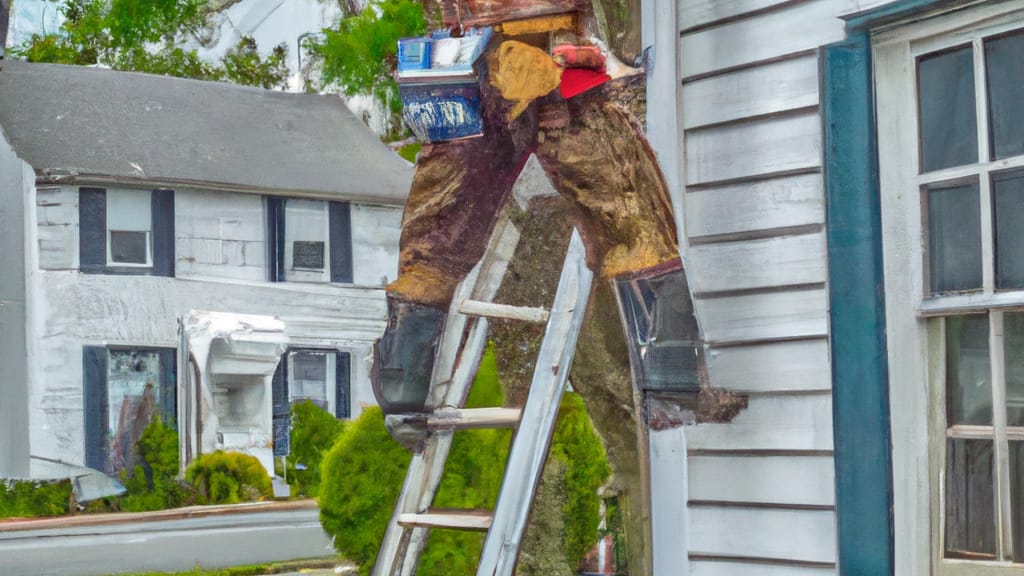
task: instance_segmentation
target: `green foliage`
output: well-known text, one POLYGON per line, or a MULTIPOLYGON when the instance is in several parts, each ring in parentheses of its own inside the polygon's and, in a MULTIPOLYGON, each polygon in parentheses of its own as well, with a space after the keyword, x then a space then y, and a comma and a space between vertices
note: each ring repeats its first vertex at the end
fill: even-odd
MULTIPOLYGON (((434 506, 442 508, 471 509, 493 509, 496 504, 512 434, 510 430, 481 429, 460 432, 455 435, 443 478, 435 497, 434 506)), ((475 574, 478 560, 482 550, 484 535, 480 533, 446 530, 432 530, 428 543, 421 558, 418 574, 425 576, 470 575, 475 574)), ((476 408, 502 406, 504 398, 497 372, 497 365, 491 344, 483 358, 466 403, 466 408, 476 408)))
POLYGON ((322 481, 319 500, 321 522, 325 530, 334 537, 335 546, 344 556, 361 565, 360 574, 367 574, 375 558, 389 518, 399 493, 411 457, 410 453, 392 440, 385 429, 381 409, 367 408, 358 419, 350 423, 324 458, 322 464, 322 481))
POLYGON ((67 514, 70 506, 72 490, 72 482, 68 479, 55 481, 11 480, 0 479, 0 518, 52 516, 67 514))
POLYGON ((279 44, 266 59, 261 57, 252 37, 244 37, 228 52, 219 64, 203 62, 196 51, 182 48, 182 40, 189 35, 195 35, 211 11, 209 0, 60 0, 59 9, 65 18, 59 33, 33 36, 27 43, 14 49, 13 54, 29 61, 81 65, 101 64, 115 69, 208 80, 225 80, 241 84, 271 88, 284 85, 288 75, 284 62, 285 46, 279 44))
POLYGON ((179 435, 173 427, 163 423, 159 416, 155 416, 145 429, 136 445, 142 463, 134 467, 130 474, 125 471, 121 471, 121 480, 127 490, 127 494, 120 499, 119 508, 125 511, 145 511, 166 509, 180 506, 188 502, 191 496, 187 487, 178 480, 179 460, 179 435))
POLYGON ((270 477, 257 458, 238 452, 218 451, 199 456, 186 468, 185 479, 195 492, 199 504, 231 504, 246 501, 252 501, 273 497, 273 492, 270 477))
POLYGON ((327 85, 337 84, 346 95, 371 94, 392 114, 393 129, 397 132, 397 114, 401 108, 397 85, 391 75, 396 68, 397 42, 400 38, 419 36, 426 30, 422 4, 413 0, 371 0, 361 13, 341 18, 336 30, 325 29, 323 38, 310 44, 312 52, 323 59, 323 82, 327 85))
POLYGON ((287 459, 287 477, 294 495, 316 497, 318 493, 321 477, 321 464, 324 456, 334 444, 337 438, 345 428, 346 422, 338 419, 309 400, 303 403, 293 404, 291 409, 290 453, 287 459), (305 466, 304 470, 295 468, 297 464, 305 466))
POLYGON ((403 158, 412 163, 416 163, 417 156, 422 147, 422 143, 416 142, 411 144, 404 146, 398 150, 399 155, 403 158))
POLYGON ((259 53, 257 43, 252 37, 245 36, 240 39, 239 43, 226 54, 223 60, 225 78, 233 83, 254 86, 259 86, 266 89, 271 89, 279 87, 286 88, 289 73, 285 60, 287 51, 284 44, 280 44, 274 48, 271 54, 264 60, 259 53))
POLYGON ((324 39, 312 45, 313 50, 324 58, 324 82, 337 83, 346 94, 377 93, 383 89, 390 91, 394 85, 390 75, 396 64, 397 42, 400 38, 422 35, 425 29, 422 5, 414 0, 372 0, 361 13, 343 18, 339 22, 337 30, 324 29, 324 39))
POLYGON ((569 500, 562 506, 565 517, 564 551, 570 566, 577 566, 585 554, 593 545, 597 537, 600 520, 598 489, 607 481, 611 473, 602 441, 596 434, 581 397, 574 393, 566 393, 563 397, 551 450, 550 457, 560 460, 566 464, 565 487, 569 500))
MULTIPOLYGON (((337 550, 360 565, 360 574, 367 574, 372 566, 407 469, 411 455, 388 437, 380 409, 370 409, 344 430, 324 460, 320 501, 321 519, 326 531, 334 536, 337 550)), ((547 534, 548 538, 562 538, 561 550, 574 567, 598 537, 599 505, 597 490, 606 480, 610 472, 602 444, 591 426, 582 401, 577 395, 567 394, 562 405, 551 453, 559 477, 565 477, 564 489, 557 489, 565 530, 558 534, 547 534)), ((442 481, 434 502, 437 508, 493 508, 499 491, 511 436, 510 430, 484 430, 461 431, 455 437, 442 481)), ((425 576, 474 574, 483 542, 483 534, 432 529, 430 539, 421 559, 418 574, 425 576)), ((473 407, 502 406, 503 398, 493 348, 489 347, 483 359, 466 406, 473 407)))

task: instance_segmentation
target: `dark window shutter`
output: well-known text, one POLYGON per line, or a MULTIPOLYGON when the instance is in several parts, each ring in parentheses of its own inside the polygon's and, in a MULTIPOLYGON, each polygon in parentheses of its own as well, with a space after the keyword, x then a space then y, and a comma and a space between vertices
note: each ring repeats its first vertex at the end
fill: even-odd
POLYGON ((108 352, 105 347, 93 346, 83 346, 83 381, 85 432, 85 462, 88 467, 106 472, 108 461, 108 396, 107 385, 108 363, 108 352))
POLYGON ((350 203, 345 202, 329 202, 329 214, 331 277, 331 282, 340 283, 353 283, 353 266, 350 203))
POLYGON ((159 400, 161 417, 164 423, 176 428, 177 406, 176 350, 172 348, 163 348, 158 351, 161 369, 161 375, 160 396, 159 400))
POLYGON ((290 407, 287 377, 287 351, 281 358, 272 379, 272 418, 273 440, 273 455, 278 456, 285 456, 289 454, 290 448, 290 407))
POLYGON ((84 188, 79 188, 79 230, 80 242, 79 251, 80 271, 84 273, 102 273, 106 267, 106 190, 101 188, 84 188))
POLYGON ((284 254, 285 246, 285 199, 276 197, 266 197, 267 231, 267 259, 268 281, 273 282, 280 282, 285 280, 285 272, 284 268, 285 260, 284 254))
POLYGON ((152 275, 173 277, 175 273, 175 227, 174 190, 153 190, 152 195, 152 219, 153 261, 152 275))
POLYGON ((348 419, 351 413, 350 408, 350 390, 351 360, 349 352, 338 352, 336 355, 336 386, 335 409, 335 416, 339 419, 348 419))

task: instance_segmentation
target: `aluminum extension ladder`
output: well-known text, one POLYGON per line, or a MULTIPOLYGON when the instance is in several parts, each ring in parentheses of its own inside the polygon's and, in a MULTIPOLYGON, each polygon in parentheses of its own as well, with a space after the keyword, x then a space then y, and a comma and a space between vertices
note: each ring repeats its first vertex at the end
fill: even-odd
POLYGON ((592 274, 585 264, 585 249, 577 231, 573 232, 565 258, 556 295, 551 310, 503 305, 492 302, 518 243, 519 232, 506 217, 497 224, 483 258, 457 289, 439 344, 433 372, 427 426, 430 431, 422 451, 414 455, 374 566, 373 576, 413 576, 431 528, 463 529, 487 532, 476 576, 510 576, 513 572, 535 490, 547 456, 562 394, 565 388, 590 292, 592 274), (505 408, 462 409, 486 346, 488 317, 547 323, 527 400, 522 410, 505 408), (442 476, 455 430, 473 428, 516 428, 495 510, 434 511, 431 506, 442 476))

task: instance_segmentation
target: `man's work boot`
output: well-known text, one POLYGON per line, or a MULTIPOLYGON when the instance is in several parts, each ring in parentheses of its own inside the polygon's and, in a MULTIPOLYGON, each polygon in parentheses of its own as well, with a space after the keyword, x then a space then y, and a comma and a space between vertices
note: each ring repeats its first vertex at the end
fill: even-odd
POLYGON ((374 394, 385 415, 386 426, 395 440, 411 450, 415 450, 426 433, 425 418, 404 416, 424 413, 430 391, 431 379, 438 341, 446 319, 446 312, 434 307, 400 301, 388 297, 389 317, 385 333, 375 346, 374 363, 371 373, 374 394), (397 414, 404 415, 398 419, 392 416, 397 414))

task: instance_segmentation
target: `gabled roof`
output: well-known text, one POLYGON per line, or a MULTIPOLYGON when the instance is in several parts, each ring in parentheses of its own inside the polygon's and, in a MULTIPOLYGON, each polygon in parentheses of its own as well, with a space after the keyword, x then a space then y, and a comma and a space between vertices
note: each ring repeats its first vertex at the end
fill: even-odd
POLYGON ((283 93, 236 85, 93 68, 4 60, 0 62, 0 130, 17 154, 40 174, 56 177, 68 174, 86 180, 213 186, 273 193, 303 193, 385 204, 403 204, 411 183, 413 166, 388 149, 357 119, 337 96, 283 93))

